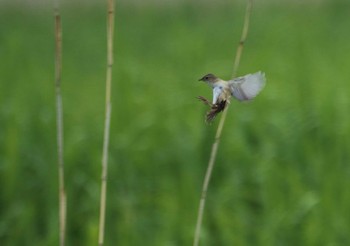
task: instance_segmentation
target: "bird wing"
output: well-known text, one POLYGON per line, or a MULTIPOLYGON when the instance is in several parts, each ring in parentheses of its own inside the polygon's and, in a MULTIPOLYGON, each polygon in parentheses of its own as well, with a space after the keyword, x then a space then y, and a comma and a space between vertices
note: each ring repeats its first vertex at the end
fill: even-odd
POLYGON ((222 86, 216 86, 218 87, 214 87, 213 90, 213 102, 211 103, 216 104, 218 99, 220 95, 223 91, 223 90, 222 86))
POLYGON ((245 75, 246 76, 239 77, 232 80, 228 81, 228 83, 232 96, 234 96, 237 100, 242 101, 250 100, 254 98, 263 88, 266 82, 265 75, 265 74, 261 72, 257 72, 257 73, 245 75))

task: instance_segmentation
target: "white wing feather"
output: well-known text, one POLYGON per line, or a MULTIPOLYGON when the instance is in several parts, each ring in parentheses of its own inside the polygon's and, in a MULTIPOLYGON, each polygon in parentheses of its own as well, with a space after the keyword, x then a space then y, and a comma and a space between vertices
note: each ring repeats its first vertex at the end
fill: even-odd
POLYGON ((214 87, 213 90, 213 102, 211 103, 215 104, 217 101, 217 100, 222 92, 223 90, 221 86, 217 86, 219 87, 214 87))
POLYGON ((257 73, 245 75, 246 76, 236 78, 232 80, 228 81, 229 86, 232 96, 234 96, 237 100, 241 101, 250 100, 254 98, 263 88, 266 82, 265 75, 265 74, 261 72, 257 72, 257 73))

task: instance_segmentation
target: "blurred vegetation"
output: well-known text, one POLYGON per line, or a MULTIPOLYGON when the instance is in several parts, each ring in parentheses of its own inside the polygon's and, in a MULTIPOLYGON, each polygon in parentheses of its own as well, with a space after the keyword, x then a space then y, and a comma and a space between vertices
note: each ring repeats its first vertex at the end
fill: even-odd
MULTIPOLYGON (((350 6, 349 2, 329 1, 321 4, 263 3, 257 1, 253 11, 250 30, 239 70, 240 75, 261 70, 267 74, 268 85, 253 103, 243 104, 232 101, 209 191, 202 233, 202 245, 350 245, 350 156, 349 152, 350 132, 349 100, 350 82, 350 6)), ((196 80, 210 71, 227 80, 232 73, 233 59, 242 25, 245 5, 224 2, 220 4, 138 5, 116 4, 114 83, 106 233, 106 245, 191 245, 202 183, 218 119, 212 126, 204 124, 205 106, 194 98, 199 95, 211 97, 211 89, 196 80)), ((58 201, 54 85, 54 23, 51 9, 8 7, 0 8, 0 245, 58 245, 58 201)), ((96 245, 97 241, 103 123, 106 55, 106 19, 104 5, 62 5, 63 34, 63 88, 65 135, 65 154, 68 213, 67 245, 96 245)))

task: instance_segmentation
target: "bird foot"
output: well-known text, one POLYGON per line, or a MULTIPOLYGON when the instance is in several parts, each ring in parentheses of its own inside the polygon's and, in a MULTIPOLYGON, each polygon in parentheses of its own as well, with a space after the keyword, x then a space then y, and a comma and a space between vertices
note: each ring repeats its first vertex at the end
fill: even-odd
POLYGON ((198 96, 197 99, 201 100, 203 103, 211 107, 214 105, 209 101, 209 100, 202 96, 198 96))

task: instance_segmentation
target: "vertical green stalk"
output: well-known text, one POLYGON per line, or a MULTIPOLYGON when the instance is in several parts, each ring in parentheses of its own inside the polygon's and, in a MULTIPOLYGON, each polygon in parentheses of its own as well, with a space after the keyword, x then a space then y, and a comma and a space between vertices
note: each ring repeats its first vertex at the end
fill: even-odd
POLYGON ((104 244, 104 234, 105 222, 106 202, 107 184, 108 164, 108 152, 110 131, 111 109, 111 86, 112 78, 113 56, 113 42, 114 20, 114 0, 108 0, 107 7, 107 58, 106 81, 106 93, 105 114, 104 137, 103 143, 102 164, 101 187, 100 207, 99 230, 99 237, 98 242, 100 246, 104 244))
MULTIPOLYGON (((216 159, 218 148, 227 114, 227 107, 224 111, 221 117, 216 133, 214 142, 212 146, 211 153, 203 185, 202 190, 198 212, 196 227, 194 237, 194 241, 193 246, 198 246, 199 242, 200 235, 202 222, 206 199, 207 192, 212 172, 216 159)), ((236 54, 234 62, 232 78, 236 77, 236 76, 240 61, 244 45, 248 34, 250 18, 253 0, 247 0, 247 5, 246 9, 245 16, 241 38, 239 44, 237 48, 236 54)))
POLYGON ((55 32, 55 85, 56 103, 57 137, 58 168, 59 196, 59 234, 60 246, 65 245, 66 218, 66 195, 64 181, 64 172, 63 143, 63 111, 61 91, 61 84, 62 62, 62 37, 61 18, 59 8, 58 0, 55 0, 54 5, 55 32))

